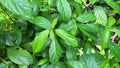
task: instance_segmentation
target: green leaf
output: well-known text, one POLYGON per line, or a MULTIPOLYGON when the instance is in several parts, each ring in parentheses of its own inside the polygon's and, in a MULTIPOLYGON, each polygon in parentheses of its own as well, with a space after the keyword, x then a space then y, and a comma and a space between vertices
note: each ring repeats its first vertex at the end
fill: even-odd
POLYGON ((89 2, 93 4, 97 2, 99 0, 88 0, 91 1, 89 2))
POLYGON ((59 18, 55 18, 52 22, 52 28, 54 28, 57 23, 58 19, 59 18))
POLYGON ((37 15, 40 8, 41 2, 41 0, 32 0, 31 4, 32 8, 32 11, 34 15, 37 15))
POLYGON ((82 0, 73 0, 76 2, 82 4, 82 0))
POLYGON ((7 49, 7 54, 10 60, 15 63, 17 64, 24 65, 28 65, 33 64, 33 58, 31 54, 27 51, 17 46, 13 47, 11 47, 7 49))
POLYGON ((71 20, 67 23, 62 23, 59 28, 62 29, 64 29, 74 35, 76 35, 77 31, 77 25, 75 20, 73 20, 75 19, 71 20))
POLYGON ((77 21, 82 22, 86 22, 95 21, 96 19, 95 15, 93 14, 95 13, 93 13, 89 11, 81 14, 77 17, 77 21))
POLYGON ((62 52, 63 52, 61 47, 57 40, 57 39, 54 38, 51 43, 50 45, 49 54, 50 59, 51 63, 55 63, 58 62, 58 61, 61 56, 62 52))
POLYGON ((109 45, 110 50, 115 56, 117 58, 120 60, 120 48, 117 44, 110 42, 109 45))
POLYGON ((111 16, 108 18, 108 24, 110 27, 116 23, 116 19, 111 16))
POLYGON ((116 28, 113 28, 113 32, 115 32, 120 38, 120 30, 116 28))
POLYGON ((35 17, 32 21, 33 25, 34 23, 35 25, 45 29, 51 29, 52 25, 51 24, 46 18, 39 16, 37 17, 35 17))
POLYGON ((32 18, 33 16, 32 9, 30 3, 29 4, 28 0, 23 0, 25 1, 19 0, 1 0, 0 3, 9 10, 14 13, 22 16, 28 19, 32 18))
POLYGON ((100 24, 105 26, 107 23, 107 18, 106 14, 103 9, 103 8, 99 6, 95 6, 94 8, 94 12, 96 17, 96 22, 100 24))
POLYGON ((68 64, 70 67, 67 68, 87 68, 87 67, 84 63, 77 61, 69 61, 68 64))
POLYGON ((57 35, 61 38, 66 42, 70 44, 70 45, 74 47, 78 47, 78 41, 76 37, 75 37, 71 34, 65 30, 63 29, 56 29, 55 31, 57 35))
POLYGON ((96 39, 95 36, 98 30, 98 29, 97 25, 93 24, 78 24, 78 27, 83 34, 94 40, 96 39))
POLYGON ((14 41, 16 45, 20 45, 22 38, 22 34, 21 30, 18 29, 17 28, 13 34, 13 39, 16 41, 14 41))
POLYGON ((67 0, 57 0, 57 9, 61 16, 63 20, 64 22, 65 20, 65 22, 70 20, 72 13, 69 3, 68 4, 67 0))
POLYGON ((70 0, 69 2, 71 6, 72 6, 76 9, 74 9, 76 12, 78 16, 83 10, 84 10, 82 5, 78 3, 77 4, 74 0, 70 0))
POLYGON ((72 47, 68 47, 66 53, 66 57, 68 61, 72 61, 77 59, 77 50, 76 49, 72 47))
POLYGON ((84 62, 86 64, 87 68, 100 68, 100 65, 104 59, 104 56, 98 53, 92 53, 94 54, 90 53, 92 54, 82 54, 84 55, 80 56, 80 60, 78 61, 84 62))
POLYGON ((113 0, 104 0, 106 4, 107 4, 116 11, 120 14, 120 8, 119 4, 118 4, 113 0))
POLYGON ((105 47, 106 49, 108 45, 110 40, 110 32, 108 28, 106 28, 103 33, 101 39, 101 45, 104 50, 105 47))
POLYGON ((48 0, 48 4, 49 6, 53 6, 53 5, 55 1, 56 0, 48 0))
POLYGON ((41 59, 37 64, 37 65, 41 65, 45 64, 48 60, 49 59, 41 59))
POLYGON ((33 41, 32 43, 33 53, 37 53, 40 52, 44 45, 45 41, 48 36, 49 32, 49 30, 45 30, 43 31, 38 34, 37 35, 33 41))

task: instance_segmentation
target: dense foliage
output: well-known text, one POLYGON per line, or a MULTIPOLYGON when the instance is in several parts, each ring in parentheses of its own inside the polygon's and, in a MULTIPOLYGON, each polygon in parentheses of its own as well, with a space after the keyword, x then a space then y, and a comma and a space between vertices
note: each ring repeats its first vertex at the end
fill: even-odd
POLYGON ((120 1, 118 0, 0 0, 0 68, 120 68, 120 46, 119 48, 120 43, 119 38, 120 40, 120 1))

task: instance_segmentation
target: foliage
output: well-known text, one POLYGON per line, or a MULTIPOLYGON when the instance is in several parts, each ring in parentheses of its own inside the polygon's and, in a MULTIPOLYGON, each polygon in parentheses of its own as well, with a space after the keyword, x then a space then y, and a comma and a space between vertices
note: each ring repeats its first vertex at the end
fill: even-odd
POLYGON ((0 68, 120 68, 120 39, 120 29, 119 24, 120 26, 120 1, 118 0, 0 0, 0 68))

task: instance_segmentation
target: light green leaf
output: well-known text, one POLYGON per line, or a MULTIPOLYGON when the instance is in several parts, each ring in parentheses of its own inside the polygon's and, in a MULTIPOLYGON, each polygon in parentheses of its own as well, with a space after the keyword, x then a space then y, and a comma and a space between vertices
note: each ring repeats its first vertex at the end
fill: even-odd
POLYGON ((111 16, 108 18, 108 24, 110 27, 116 23, 116 19, 111 16))
POLYGON ((70 20, 72 13, 69 3, 68 4, 67 0, 57 0, 57 9, 61 16, 63 20, 64 22, 65 20, 65 22, 70 20))
POLYGON ((96 17, 96 22, 100 24, 105 26, 107 23, 107 18, 106 14, 103 9, 103 8, 99 6, 95 6, 94 8, 94 12, 96 17))
POLYGON ((45 41, 48 36, 49 32, 49 30, 45 30, 43 31, 38 34, 37 35, 33 41, 32 43, 33 53, 37 53, 40 52, 44 45, 45 41))
POLYGON ((83 13, 81 14, 77 17, 77 21, 82 22, 86 23, 85 22, 95 21, 96 19, 95 15, 94 14, 94 13, 88 11, 88 12, 83 13))
POLYGON ((92 54, 82 54, 84 55, 80 56, 80 60, 78 61, 84 62, 87 67, 88 68, 100 68, 100 65, 104 59, 104 56, 99 53, 92 53, 94 54, 90 53, 92 54))
POLYGON ((110 50, 115 56, 117 58, 120 60, 120 48, 117 44, 110 42, 109 45, 110 50))
POLYGON ((52 22, 52 28, 54 28, 57 23, 58 19, 59 18, 55 18, 52 22))
POLYGON ((82 0, 73 0, 76 2, 82 4, 82 0))
POLYGON ((25 1, 19 0, 1 0, 0 3, 9 10, 14 13, 22 16, 28 19, 32 18, 33 16, 32 9, 30 4, 28 0, 23 0, 25 1))
POLYGON ((55 63, 58 62, 59 58, 60 58, 62 53, 62 49, 60 45, 57 40, 57 39, 54 38, 51 43, 50 45, 49 54, 50 59, 51 63, 55 63))
POLYGON ((103 33, 101 39, 101 45, 104 50, 105 47, 106 49, 108 45, 110 40, 110 32, 108 28, 106 28, 103 33))
POLYGON ((24 65, 28 65, 33 64, 33 58, 31 54, 27 51, 17 46, 13 47, 11 47, 7 49, 7 54, 10 60, 15 63, 17 64, 24 65))
POLYGON ((114 29, 111 31, 115 32, 120 38, 120 30, 116 28, 112 28, 114 29))
POLYGON ((35 18, 34 18, 32 22, 34 24, 37 26, 38 26, 45 29, 51 29, 52 26, 50 22, 48 22, 50 21, 45 18, 40 16, 35 18))
POLYGON ((116 11, 120 14, 120 6, 117 4, 118 3, 113 0, 104 0, 106 4, 107 4, 116 11))
POLYGON ((78 47, 78 41, 76 37, 75 37, 71 34, 65 30, 63 29, 56 29, 55 31, 57 35, 65 41, 65 42, 70 43, 68 44, 74 47, 78 47))
POLYGON ((45 64, 48 60, 49 59, 41 59, 37 64, 37 65, 41 65, 45 64))
POLYGON ((55 1, 56 0, 48 0, 48 4, 49 6, 53 6, 53 5, 55 1))
POLYGON ((89 0, 91 4, 93 4, 97 2, 99 0, 89 0))

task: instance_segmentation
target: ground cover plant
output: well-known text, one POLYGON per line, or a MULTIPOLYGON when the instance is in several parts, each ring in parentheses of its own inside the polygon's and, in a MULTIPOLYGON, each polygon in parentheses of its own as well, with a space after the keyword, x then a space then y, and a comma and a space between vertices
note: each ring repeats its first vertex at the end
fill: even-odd
POLYGON ((0 68, 120 68, 120 25, 120 1, 118 0, 0 0, 0 68))

